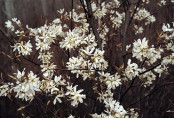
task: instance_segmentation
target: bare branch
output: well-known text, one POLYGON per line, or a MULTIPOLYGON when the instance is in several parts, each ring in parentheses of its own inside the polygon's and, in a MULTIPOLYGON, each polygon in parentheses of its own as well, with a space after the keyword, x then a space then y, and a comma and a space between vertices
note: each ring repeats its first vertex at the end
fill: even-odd
MULTIPOLYGON (((90 1, 91 3, 91 0, 86 0, 87 7, 87 11, 85 8, 84 4, 83 4, 82 5, 84 9, 84 10, 88 15, 87 19, 89 23, 90 27, 91 27, 96 39, 98 42, 98 46, 101 51, 102 49, 102 41, 100 37, 99 38, 99 33, 98 33, 96 24, 93 14, 91 5, 90 1)), ((83 0, 80 0, 82 4, 83 3, 84 3, 83 0)))
POLYGON ((164 84, 160 86, 154 90, 152 91, 148 94, 135 102, 129 105, 126 109, 129 108, 134 105, 138 103, 138 102, 142 102, 141 101, 149 96, 154 93, 158 90, 163 88, 164 87, 168 85, 173 85, 174 83, 172 82, 170 83, 164 84))

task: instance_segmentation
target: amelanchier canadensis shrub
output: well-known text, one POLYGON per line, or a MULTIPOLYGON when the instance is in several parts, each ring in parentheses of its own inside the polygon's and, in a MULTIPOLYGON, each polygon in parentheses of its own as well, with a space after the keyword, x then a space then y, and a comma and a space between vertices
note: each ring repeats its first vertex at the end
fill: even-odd
MULTIPOLYGON (((161 29, 156 29, 157 35, 153 41, 153 42, 144 35, 143 34, 146 27, 153 24, 157 20, 153 14, 145 7, 152 3, 150 0, 139 0, 136 2, 131 4, 129 0, 117 0, 107 1, 79 0, 80 4, 75 7, 68 13, 64 8, 57 11, 58 17, 49 23, 47 21, 43 26, 36 28, 31 28, 27 25, 25 26, 16 18, 6 21, 5 25, 8 30, 9 34, 15 34, 11 47, 14 53, 14 56, 7 56, 10 58, 14 58, 17 60, 25 59, 39 67, 39 70, 36 72, 30 68, 17 69, 15 74, 8 74, 9 79, 1 81, 0 90, 0 96, 14 96, 14 98, 19 99, 28 103, 26 106, 22 106, 17 110, 19 111, 23 110, 30 105, 35 98, 43 96, 47 98, 45 105, 47 106, 51 104, 54 106, 58 105, 62 106, 66 105, 69 110, 68 114, 64 114, 64 117, 72 118, 79 117, 74 111, 79 108, 91 106, 96 103, 88 104, 87 99, 93 99, 97 104, 101 104, 101 108, 95 107, 89 112, 82 117, 104 118, 138 118, 139 114, 138 108, 126 107, 122 104, 123 98, 125 102, 126 100, 125 96, 133 85, 135 81, 139 81, 140 85, 141 86, 146 88, 151 86, 155 80, 168 74, 168 69, 169 65, 174 65, 174 22, 164 23, 161 27, 161 29), (115 38, 117 38, 119 44, 113 44, 118 48, 117 52, 119 56, 119 65, 112 65, 107 56, 109 46, 107 43, 115 38), (131 85, 120 95, 119 92, 120 88, 131 81, 131 85), (132 39, 132 42, 128 40, 128 32, 134 32, 130 34, 142 38, 132 39), (62 51, 64 53, 61 55, 55 55, 55 47, 62 51), (61 61, 62 66, 56 64, 56 61, 61 61), (94 112, 96 109, 100 109, 101 112, 94 112), (86 83, 90 83, 87 87, 83 86, 86 83), (59 60, 62 56, 66 59, 59 60)), ((159 9, 169 3, 174 3, 173 0, 167 2, 164 0, 160 0, 155 4, 159 9)), ((53 117, 61 117, 53 113, 53 117)))

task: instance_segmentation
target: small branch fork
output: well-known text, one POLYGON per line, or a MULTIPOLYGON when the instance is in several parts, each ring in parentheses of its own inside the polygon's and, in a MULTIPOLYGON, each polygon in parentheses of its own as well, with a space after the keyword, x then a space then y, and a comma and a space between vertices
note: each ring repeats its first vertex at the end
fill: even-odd
MULTIPOLYGON (((128 92, 133 86, 134 83, 138 76, 134 77, 136 78, 133 78, 131 83, 124 93, 122 95, 120 98, 120 104, 123 100, 123 99, 128 92)), ((138 74, 140 75, 144 74, 152 70, 161 65, 161 63, 159 63, 146 70, 138 74)))
POLYGON ((122 49, 122 57, 121 61, 122 59, 121 64, 123 63, 126 64, 125 62, 126 58, 125 55, 126 57, 126 40, 127 32, 131 23, 136 12, 140 4, 141 0, 138 0, 136 7, 134 10, 132 16, 129 9, 130 8, 130 4, 128 0, 124 0, 122 3, 124 8, 125 14, 125 22, 122 29, 121 33, 121 37, 122 49))
MULTIPOLYGON (((123 4, 125 12, 125 23, 123 27, 123 32, 122 30, 121 35, 122 51, 122 60, 121 58, 122 62, 120 62, 125 64, 123 65, 126 65, 126 61, 125 63, 126 57, 126 35, 129 27, 131 23, 136 12, 138 7, 140 4, 141 0, 138 1, 135 9, 134 10, 133 14, 132 15, 131 17, 129 9, 130 6, 129 1, 125 0, 123 2, 123 4)), ((133 85, 137 77, 133 78, 133 79, 130 85, 129 86, 120 98, 120 103, 121 103, 124 97, 131 88, 133 85)), ((147 71, 140 73, 140 75, 145 73, 157 67, 157 66, 153 68, 149 70, 149 68, 147 71)))
POLYGON ((101 51, 102 49, 102 41, 100 37, 99 38, 99 34, 97 30, 97 22, 96 24, 95 19, 93 15, 91 4, 91 0, 85 0, 87 5, 87 10, 83 0, 80 0, 82 6, 86 15, 87 15, 87 20, 90 26, 91 27, 96 39, 98 42, 98 46, 101 51))

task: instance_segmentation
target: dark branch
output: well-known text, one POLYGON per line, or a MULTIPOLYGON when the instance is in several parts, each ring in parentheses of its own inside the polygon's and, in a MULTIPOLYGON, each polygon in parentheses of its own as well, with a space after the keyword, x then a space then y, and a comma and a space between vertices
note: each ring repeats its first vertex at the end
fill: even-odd
POLYGON ((164 84, 160 86, 148 94, 137 101, 129 105, 126 109, 132 106, 133 105, 134 105, 146 98, 157 91, 157 90, 161 89, 161 88, 166 86, 167 85, 173 85, 174 83, 166 83, 168 84, 164 84))
POLYGON ((8 33, 4 33, 6 32, 1 28, 0 27, 0 32, 5 36, 12 46, 14 43, 15 42, 12 42, 7 34, 8 33))
POLYGON ((138 7, 140 4, 141 0, 139 0, 137 4, 135 9, 134 10, 133 15, 132 15, 128 25, 128 29, 130 25, 136 12, 138 8, 138 7))
MULTIPOLYGON (((132 81, 128 88, 126 90, 120 98, 120 104, 123 100, 123 99, 130 89, 132 88, 135 81, 137 77, 137 75, 132 81)), ((160 65, 162 63, 159 63, 154 66, 150 68, 143 72, 139 73, 139 75, 141 75, 154 69, 160 65)))
POLYGON ((154 69, 160 65, 162 64, 160 63, 157 64, 143 72, 139 73, 139 75, 141 75, 154 69))
POLYGON ((126 90, 120 98, 119 102, 120 101, 121 104, 122 102, 124 97, 132 87, 137 77, 135 77, 132 81, 128 88, 126 90))
MULTIPOLYGON (((93 14, 91 5, 90 1, 92 0, 86 0, 87 8, 87 10, 83 9, 87 12, 88 16, 87 18, 90 26, 91 27, 96 39, 98 42, 99 49, 102 50, 102 41, 100 37, 99 36, 99 32, 98 34, 97 28, 93 14)), ((83 6, 82 4, 83 8, 85 8, 84 5, 83 6)))
POLYGON ((24 56, 22 56, 23 58, 31 63, 33 63, 35 65, 40 66, 40 64, 38 64, 33 61, 29 59, 24 56))

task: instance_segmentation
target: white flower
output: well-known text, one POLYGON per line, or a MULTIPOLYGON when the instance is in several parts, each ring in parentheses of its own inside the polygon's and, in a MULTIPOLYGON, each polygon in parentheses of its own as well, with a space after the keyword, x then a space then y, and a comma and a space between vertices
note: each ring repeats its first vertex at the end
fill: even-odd
POLYGON ((60 98, 60 97, 64 97, 64 95, 62 94, 58 94, 55 98, 53 102, 54 106, 58 100, 59 103, 62 103, 61 99, 60 98))
POLYGON ((41 63, 47 64, 52 62, 50 61, 53 56, 52 53, 48 52, 39 52, 38 60, 39 59, 43 62, 41 63))
POLYGON ((105 61, 104 56, 104 50, 102 51, 98 49, 96 49, 92 57, 93 61, 92 68, 96 69, 96 68, 101 69, 105 69, 109 66, 108 65, 107 61, 105 61))
POLYGON ((67 90, 68 90, 65 95, 67 95, 71 101, 71 105, 74 106, 76 106, 80 103, 78 102, 83 103, 83 99, 87 98, 86 97, 86 95, 80 93, 83 91, 82 89, 77 91, 76 88, 77 90, 77 85, 73 87, 71 86, 67 86, 67 90))
POLYGON ((145 21, 145 25, 147 25, 156 21, 156 18, 152 15, 148 17, 146 23, 145 21))
POLYGON ((161 64, 163 65, 167 65, 172 63, 172 58, 171 60, 170 56, 166 56, 165 58, 164 56, 161 64))
POLYGON ((162 28, 163 32, 169 32, 174 31, 174 29, 172 27, 171 29, 169 24, 164 25, 166 24, 163 24, 162 28))
POLYGON ((161 1, 157 4, 160 6, 166 5, 166 0, 159 0, 161 1))
POLYGON ((106 15, 107 10, 105 6, 105 2, 104 1, 101 5, 102 8, 96 8, 94 14, 94 16, 97 20, 97 18, 100 19, 106 15))
POLYGON ((61 23, 60 19, 58 18, 57 18, 53 20, 54 21, 52 22, 56 24, 61 23))
POLYGON ((143 33, 143 29, 144 30, 142 26, 138 27, 137 25, 134 25, 135 30, 134 28, 134 30, 136 35, 139 34, 143 33))
POLYGON ((67 118, 75 118, 75 117, 71 115, 67 118))
POLYGON ((117 74, 119 73, 113 74, 115 75, 110 75, 110 73, 106 73, 102 72, 103 73, 98 73, 105 78, 104 80, 107 86, 108 90, 111 89, 115 90, 116 88, 117 87, 122 84, 121 83, 120 75, 117 74))
POLYGON ((54 63, 50 63, 48 64, 44 64, 39 66, 43 69, 41 70, 43 73, 44 77, 52 78, 50 77, 52 77, 54 73, 54 69, 56 68, 56 64, 55 66, 54 63))
POLYGON ((17 18, 12 18, 13 23, 14 21, 19 27, 21 24, 20 20, 17 20, 17 18))
POLYGON ((5 85, 0 86, 0 96, 7 96, 9 88, 9 85, 7 84, 3 84, 5 85))
POLYGON ((106 114, 102 113, 100 115, 96 113, 95 114, 91 114, 92 118, 111 118, 113 117, 108 117, 106 114))
POLYGON ((56 11, 59 13, 62 14, 64 13, 64 9, 61 9, 56 11))
POLYGON ((138 69, 138 65, 135 63, 131 63, 131 59, 129 59, 127 64, 127 68, 125 70, 125 74, 131 81, 132 79, 133 78, 139 75, 140 69, 138 69))
POLYGON ((151 71, 145 73, 144 74, 139 76, 141 80, 145 81, 143 80, 146 78, 145 82, 144 83, 144 87, 149 86, 152 84, 152 81, 156 80, 156 75, 151 71))
POLYGON ((123 107, 123 106, 119 104, 121 103, 114 101, 116 100, 111 99, 109 100, 105 101, 107 100, 104 101, 105 105, 105 107, 108 109, 105 111, 109 116, 110 114, 111 118, 119 118, 124 117, 127 113, 127 112, 123 107))
POLYGON ((116 28, 120 28, 120 27, 122 23, 123 18, 124 18, 120 13, 116 11, 115 14, 116 14, 116 18, 115 16, 111 16, 110 19, 111 20, 113 24, 112 23, 112 27, 116 29, 116 28))
POLYGON ((130 118, 138 118, 139 116, 137 112, 134 112, 136 111, 132 108, 131 107, 130 111, 129 115, 130 113, 130 118))
POLYGON ((130 49, 131 45, 131 44, 127 45, 126 46, 126 51, 128 51, 130 49))
POLYGON ((143 8, 144 9, 138 9, 136 15, 135 13, 134 19, 141 21, 144 19, 148 18, 150 15, 150 14, 147 10, 143 8))
MULTIPOLYGON (((29 72, 27 77, 29 78, 24 77, 26 78, 23 78, 23 81, 16 81, 16 85, 17 86, 13 87, 13 91, 16 92, 16 96, 14 97, 23 98, 21 99, 26 101, 30 100, 31 102, 31 99, 32 101, 35 95, 35 91, 40 91, 40 81, 38 77, 31 71, 30 70, 30 74, 29 72)), ((18 70, 17 78, 19 78, 19 79, 24 76, 25 73, 24 72, 25 68, 22 73, 19 71, 18 70)))
POLYGON ((149 4, 151 2, 148 0, 142 0, 142 2, 146 3, 144 4, 149 4))
POLYGON ((70 69, 79 69, 81 64, 83 63, 81 62, 85 60, 81 57, 80 58, 78 57, 79 58, 73 57, 71 58, 69 58, 69 62, 67 62, 67 68, 70 69))
POLYGON ((14 27, 12 24, 12 22, 8 20, 8 21, 5 22, 5 27, 9 29, 10 31, 14 31, 15 28, 14 27))
POLYGON ((93 2, 91 5, 92 9, 92 11, 95 11, 97 8, 96 3, 93 2))
POLYGON ((65 81, 66 82, 63 78, 62 80, 62 76, 60 75, 61 76, 56 76, 54 77, 54 81, 56 84, 57 85, 66 85, 65 81))
POLYGON ((51 48, 49 43, 48 42, 44 42, 39 39, 36 38, 36 50, 40 49, 40 51, 45 51, 50 49, 51 48))
POLYGON ((70 50, 75 48, 80 45, 81 39, 79 35, 80 34, 78 34, 73 31, 69 31, 69 33, 68 31, 66 35, 68 35, 64 38, 66 39, 64 40, 59 43, 61 48, 66 48, 66 50, 69 49, 70 50))
POLYGON ((170 50, 174 52, 174 44, 172 40, 171 42, 166 44, 167 50, 170 50))
POLYGON ((109 99, 113 98, 113 94, 110 89, 108 89, 104 92, 99 93, 99 97, 97 99, 101 102, 107 99, 109 99))
POLYGON ((29 39, 27 43, 22 41, 19 43, 15 43, 14 46, 10 46, 14 49, 12 50, 15 51, 17 50, 19 54, 21 54, 25 56, 26 55, 30 55, 30 54, 32 51, 32 47, 33 47, 31 43, 30 44, 30 40, 29 39))
POLYGON ((139 39, 133 43, 133 49, 132 54, 133 52, 133 57, 136 57, 138 60, 143 61, 145 59, 147 60, 145 61, 148 65, 152 64, 158 60, 159 59, 161 59, 161 54, 163 51, 163 49, 159 48, 161 47, 155 49, 153 45, 152 45, 151 49, 148 45, 148 40, 147 42, 146 38, 141 39, 143 40, 139 39))
POLYGON ((22 31, 16 30, 15 34, 20 37, 24 37, 25 36, 24 31, 22 31))
POLYGON ((139 39, 133 43, 133 49, 132 54, 133 52, 133 57, 135 57, 141 61, 142 61, 143 58, 141 57, 147 57, 148 49, 149 45, 148 47, 148 40, 147 42, 146 38, 141 39, 143 40, 139 39))
POLYGON ((158 76, 161 77, 161 74, 165 71, 167 71, 167 68, 164 64, 164 66, 161 65, 157 67, 153 70, 160 75, 158 76))
POLYGON ((163 51, 163 49, 159 48, 155 48, 157 49, 153 48, 153 44, 151 49, 150 47, 147 54, 147 57, 145 58, 150 59, 145 62, 149 65, 152 64, 158 60, 159 59, 161 59, 161 54, 163 51))
POLYGON ((115 4, 116 4, 116 8, 120 6, 120 4, 119 0, 114 0, 115 4))
POLYGON ((18 70, 17 69, 17 73, 14 73, 19 81, 20 79, 21 81, 22 76, 23 78, 25 74, 25 67, 22 72, 18 70))

